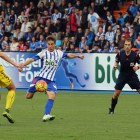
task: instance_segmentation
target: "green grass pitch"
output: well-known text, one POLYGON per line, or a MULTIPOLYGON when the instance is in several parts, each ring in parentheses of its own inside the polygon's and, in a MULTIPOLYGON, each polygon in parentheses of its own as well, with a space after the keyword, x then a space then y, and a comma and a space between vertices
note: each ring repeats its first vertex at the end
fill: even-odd
POLYGON ((15 120, 15 124, 10 124, 7 119, 2 116, 5 106, 5 102, 7 93, 7 91, 1 91, 2 97, 0 104, 0 123, 3 123, 0 127, 0 140, 140 140, 140 95, 136 94, 132 95, 133 94, 122 94, 119 98, 118 104, 115 111, 115 114, 109 115, 107 113, 110 106, 111 99, 113 94, 76 93, 70 92, 72 93, 62 93, 58 92, 57 94, 51 114, 56 115, 56 119, 52 121, 46 122, 42 121, 44 111, 44 107, 48 98, 44 93, 36 93, 33 99, 25 99, 25 91, 16 91, 16 98, 10 112, 12 116, 15 120))

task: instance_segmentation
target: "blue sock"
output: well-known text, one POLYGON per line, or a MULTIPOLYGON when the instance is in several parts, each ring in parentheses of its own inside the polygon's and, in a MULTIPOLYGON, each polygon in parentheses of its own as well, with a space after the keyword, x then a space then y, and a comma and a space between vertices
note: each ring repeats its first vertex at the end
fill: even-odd
POLYGON ((53 106, 54 100, 52 99, 48 99, 48 100, 45 107, 45 113, 43 114, 50 114, 51 110, 53 106))

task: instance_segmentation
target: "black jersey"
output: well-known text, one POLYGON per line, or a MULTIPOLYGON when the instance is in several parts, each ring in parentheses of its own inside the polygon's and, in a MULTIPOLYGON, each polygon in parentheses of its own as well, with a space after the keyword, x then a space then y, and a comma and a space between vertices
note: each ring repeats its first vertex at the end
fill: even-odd
POLYGON ((132 52, 127 56, 125 52, 125 50, 121 51, 116 55, 116 62, 119 63, 120 62, 121 67, 120 72, 121 74, 130 75, 135 74, 135 70, 134 72, 133 67, 136 63, 140 64, 139 54, 134 51, 130 51, 132 52))

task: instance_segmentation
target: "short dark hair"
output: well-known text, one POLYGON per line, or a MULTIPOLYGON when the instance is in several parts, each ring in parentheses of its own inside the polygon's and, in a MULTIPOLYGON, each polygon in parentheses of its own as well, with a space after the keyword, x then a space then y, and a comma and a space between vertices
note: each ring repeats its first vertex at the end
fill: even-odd
POLYGON ((117 13, 122 16, 122 12, 117 13))
POLYGON ((131 42, 132 45, 132 39, 130 38, 128 38, 124 41, 131 42))
POLYGON ((56 37, 52 35, 50 35, 47 37, 46 38, 47 43, 49 41, 54 41, 56 44, 56 37))

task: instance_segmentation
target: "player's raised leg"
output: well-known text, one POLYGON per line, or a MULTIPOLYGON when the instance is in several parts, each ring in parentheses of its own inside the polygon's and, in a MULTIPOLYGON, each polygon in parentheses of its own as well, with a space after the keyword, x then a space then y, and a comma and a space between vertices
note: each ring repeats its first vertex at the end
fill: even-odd
POLYGON ((10 114, 10 109, 15 99, 15 96, 16 88, 12 80, 11 79, 11 83, 8 87, 7 85, 8 93, 6 100, 6 108, 3 114, 3 116, 7 118, 10 123, 14 123, 15 122, 11 115, 10 114))
POLYGON ((111 108, 109 108, 109 110, 108 114, 114 114, 114 110, 118 100, 118 98, 120 94, 121 90, 119 90, 115 89, 115 91, 111 101, 111 108))
POLYGON ((32 99, 35 93, 34 91, 34 93, 28 92, 26 94, 26 98, 28 99, 32 99))
POLYGON ((55 92, 51 91, 47 91, 48 98, 49 98, 46 104, 45 108, 45 112, 43 118, 43 120, 44 122, 48 120, 52 120, 56 117, 54 115, 50 115, 51 110, 53 106, 55 97, 56 96, 55 92))

